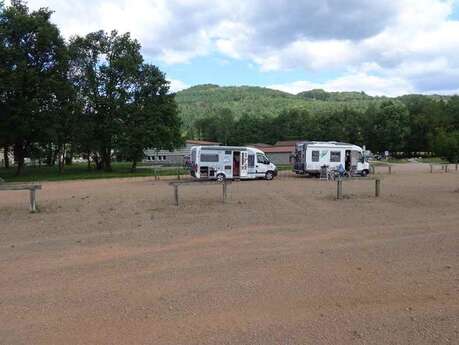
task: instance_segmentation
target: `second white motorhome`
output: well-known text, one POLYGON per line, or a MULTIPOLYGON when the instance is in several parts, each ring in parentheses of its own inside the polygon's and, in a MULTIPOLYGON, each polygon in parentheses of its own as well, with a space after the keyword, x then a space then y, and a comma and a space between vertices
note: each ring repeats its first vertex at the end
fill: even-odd
POLYGON ((364 151, 361 147, 347 143, 337 142, 318 142, 312 141, 310 142, 302 142, 297 144, 295 149, 294 164, 294 172, 300 174, 319 175, 323 166, 325 166, 330 169, 337 169, 341 164, 346 171, 354 175, 357 174, 363 176, 367 176, 370 169, 369 164, 364 155, 364 151))
POLYGON ((273 179, 277 174, 277 168, 266 156, 263 151, 255 148, 248 147, 226 146, 195 146, 191 148, 191 175, 198 179, 213 179, 221 181, 228 179, 250 179, 263 178, 267 180, 273 179))

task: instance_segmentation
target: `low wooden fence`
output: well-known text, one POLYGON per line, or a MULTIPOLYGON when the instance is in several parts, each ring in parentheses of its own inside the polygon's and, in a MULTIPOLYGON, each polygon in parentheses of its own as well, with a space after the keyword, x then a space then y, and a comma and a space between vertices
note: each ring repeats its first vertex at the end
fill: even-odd
POLYGON ((453 169, 450 169, 450 165, 452 165, 453 166, 455 171, 458 171, 458 163, 452 164, 448 164, 444 163, 446 164, 430 164, 430 173, 433 173, 440 170, 441 172, 448 173, 448 172, 453 169), (436 169, 439 168, 441 169, 436 169))
POLYGON ((221 182, 217 182, 216 180, 193 180, 189 181, 178 181, 170 182, 169 185, 173 187, 174 191, 174 197, 175 205, 179 207, 179 187, 190 186, 195 186, 214 185, 218 185, 222 187, 222 202, 225 203, 227 198, 227 188, 228 184, 231 184, 232 180, 225 180, 221 182))
POLYGON ((30 183, 26 184, 22 183, 6 183, 2 182, 1 184, 0 182, 0 191, 12 191, 29 190, 30 194, 30 209, 33 213, 37 211, 37 200, 36 195, 37 190, 41 190, 42 186, 39 184, 30 183))
POLYGON ((336 179, 337 187, 336 200, 342 200, 343 198, 343 182, 346 181, 374 181, 374 194, 376 198, 380 196, 381 192, 381 179, 379 178, 352 178, 348 179, 336 179))

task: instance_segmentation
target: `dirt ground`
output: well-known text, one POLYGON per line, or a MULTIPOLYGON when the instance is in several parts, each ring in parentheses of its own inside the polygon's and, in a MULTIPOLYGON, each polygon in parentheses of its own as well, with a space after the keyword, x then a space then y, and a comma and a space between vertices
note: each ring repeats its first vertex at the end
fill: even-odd
POLYGON ((174 206, 172 189, 166 181, 154 181, 150 178, 46 183, 38 194, 40 213, 28 213, 28 192, 0 192, 0 344, 242 344, 246 345, 339 344, 459 344, 459 172, 430 174, 429 165, 405 164, 394 167, 392 175, 383 174, 381 198, 374 199, 374 181, 345 181, 343 187, 346 199, 335 201, 336 184, 307 178, 282 178, 272 181, 250 181, 234 183, 228 187, 228 203, 221 204, 221 186, 184 187, 180 192, 181 206, 174 206))

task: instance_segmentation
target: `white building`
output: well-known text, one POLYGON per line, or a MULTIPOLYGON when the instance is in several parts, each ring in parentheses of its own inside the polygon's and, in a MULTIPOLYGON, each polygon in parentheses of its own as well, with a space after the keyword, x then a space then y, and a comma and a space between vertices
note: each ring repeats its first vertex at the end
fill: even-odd
POLYGON ((148 149, 144 150, 144 158, 143 163, 155 165, 167 165, 180 166, 184 164, 186 158, 190 156, 191 151, 191 147, 196 146, 211 146, 220 145, 220 143, 207 141, 193 140, 187 140, 184 147, 177 149, 173 151, 164 150, 148 149))
MULTIPOLYGON (((0 167, 5 167, 4 154, 4 148, 0 149, 0 167)), ((11 167, 14 163, 13 154, 10 149, 9 156, 9 163, 11 167)))

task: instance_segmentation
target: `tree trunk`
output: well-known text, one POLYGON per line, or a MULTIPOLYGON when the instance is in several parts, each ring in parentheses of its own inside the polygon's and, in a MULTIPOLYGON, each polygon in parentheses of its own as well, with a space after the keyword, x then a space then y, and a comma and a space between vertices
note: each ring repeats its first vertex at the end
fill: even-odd
POLYGON ((16 174, 14 175, 19 176, 22 174, 22 173, 24 169, 24 158, 25 152, 24 147, 22 143, 16 143, 14 146, 14 152, 15 160, 17 165, 16 174))
POLYGON ((65 156, 66 154, 65 149, 65 145, 60 145, 58 151, 57 160, 58 158, 58 171, 60 175, 63 171, 65 162, 65 156))
POLYGON ((70 145, 70 150, 66 150, 65 161, 65 165, 72 165, 73 163, 73 147, 74 146, 70 145))
POLYGON ((50 167, 53 165, 53 156, 54 154, 52 144, 48 144, 50 145, 47 145, 46 162, 46 164, 49 168, 50 167))
POLYGON ((10 165, 9 167, 9 147, 10 146, 6 145, 4 147, 4 167, 7 169, 9 169, 10 165))
POLYGON ((111 149, 107 148, 108 149, 103 150, 103 155, 102 160, 103 164, 103 168, 106 172, 110 172, 112 171, 111 160, 111 149))
POLYGON ((103 166, 103 163, 101 159, 98 155, 94 155, 94 161, 96 166, 96 170, 102 170, 103 166))
POLYGON ((55 150, 53 150, 51 165, 51 166, 55 166, 56 162, 57 158, 58 160, 59 153, 59 149, 55 150))
POLYGON ((137 161, 133 161, 132 164, 131 169, 131 173, 134 173, 136 170, 137 165, 137 161))
POLYGON ((87 169, 90 170, 91 168, 91 158, 90 151, 88 151, 87 154, 87 169))

